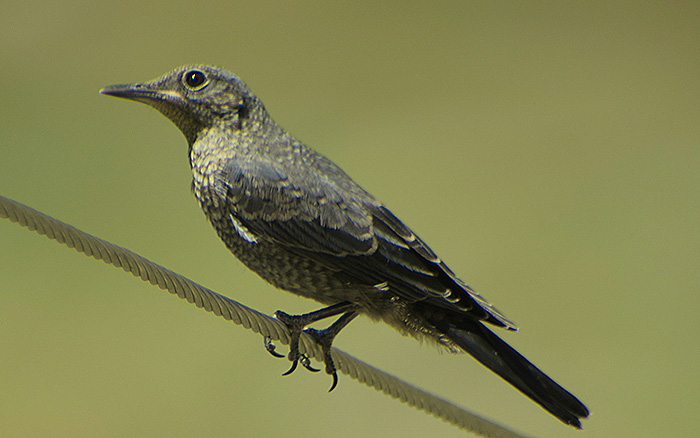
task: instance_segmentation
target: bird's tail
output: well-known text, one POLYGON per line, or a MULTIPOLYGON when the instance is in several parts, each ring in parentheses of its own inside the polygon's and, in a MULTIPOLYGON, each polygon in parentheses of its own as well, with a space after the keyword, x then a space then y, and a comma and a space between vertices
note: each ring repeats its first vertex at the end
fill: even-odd
POLYGON ((493 333, 479 321, 469 318, 459 318, 448 316, 441 312, 434 312, 428 311, 423 314, 427 321, 462 349, 508 382, 563 422, 580 429, 581 425, 580 419, 588 416, 589 412, 585 405, 574 396, 546 375, 510 346, 493 333))

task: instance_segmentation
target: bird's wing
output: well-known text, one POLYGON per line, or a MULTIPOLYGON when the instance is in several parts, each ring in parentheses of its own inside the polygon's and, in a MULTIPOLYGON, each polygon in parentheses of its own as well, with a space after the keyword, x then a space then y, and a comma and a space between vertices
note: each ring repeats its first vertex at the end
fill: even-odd
POLYGON ((252 241, 261 238, 288 247, 336 257, 369 254, 375 251, 377 243, 372 231, 372 217, 364 208, 360 201, 352 201, 357 197, 344 195, 341 188, 322 174, 316 173, 301 176, 284 170, 278 163, 260 160, 229 161, 220 175, 219 187, 230 206, 230 218, 241 235, 252 241))
POLYGON ((324 172, 306 173, 302 178, 285 170, 278 163, 260 160, 229 161, 221 175, 221 186, 228 202, 232 205, 230 218, 241 235, 252 242, 259 238, 271 241, 342 272, 366 284, 385 288, 409 301, 426 301, 449 310, 465 312, 499 326, 515 329, 515 325, 454 274, 448 266, 414 233, 389 210, 353 184, 342 186, 350 179, 329 177, 329 172, 340 170, 332 166, 324 172))
POLYGON ((500 327, 516 330, 516 325, 506 317, 456 275, 434 252, 426 243, 384 206, 371 207, 374 220, 375 235, 379 238, 378 248, 374 257, 386 259, 380 263, 385 272, 391 272, 399 285, 423 291, 432 304, 452 310, 458 310, 468 312, 474 316, 500 327))

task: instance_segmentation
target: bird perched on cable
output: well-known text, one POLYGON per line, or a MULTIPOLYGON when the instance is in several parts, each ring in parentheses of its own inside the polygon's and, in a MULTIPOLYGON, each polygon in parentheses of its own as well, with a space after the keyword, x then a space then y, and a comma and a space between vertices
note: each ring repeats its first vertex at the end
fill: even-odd
MULTIPOLYGON (((145 103, 159 110, 180 129, 188 141, 194 193, 203 211, 225 244, 245 265, 275 287, 318 301, 329 307, 304 315, 290 315, 279 311, 274 315, 289 328, 291 340, 289 358, 292 372, 299 363, 312 370, 308 358, 298 352, 299 335, 305 330, 312 335, 323 349, 326 372, 338 381, 330 350, 335 335, 360 313, 387 323, 405 334, 430 339, 454 352, 465 351, 565 423, 580 428, 580 419, 589 416, 588 408, 488 329, 485 324, 515 330, 515 325, 465 283, 403 222, 331 161, 298 140, 273 121, 263 104, 238 77, 222 69, 199 65, 180 67, 149 83, 107 86, 101 93, 145 103), (306 328, 312 322, 341 314, 337 321, 323 331, 306 328)), ((274 345, 266 339, 266 347, 275 356, 274 345)))

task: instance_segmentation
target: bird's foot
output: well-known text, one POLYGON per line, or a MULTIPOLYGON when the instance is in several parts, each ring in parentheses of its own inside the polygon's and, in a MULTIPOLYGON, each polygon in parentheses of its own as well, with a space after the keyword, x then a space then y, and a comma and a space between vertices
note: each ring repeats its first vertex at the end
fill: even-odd
MULTIPOLYGON (((295 371, 299 363, 309 371, 316 372, 321 370, 312 367, 310 358, 299 351, 299 344, 301 333, 306 332, 313 337, 322 349, 326 373, 332 376, 333 382, 329 392, 337 386, 338 380, 336 367, 331 354, 332 343, 335 337, 357 314, 355 306, 348 303, 342 303, 319 311, 301 315, 290 315, 281 311, 275 312, 275 317, 288 328, 290 336, 290 349, 287 357, 292 363, 291 368, 282 375, 288 375, 295 371), (340 318, 329 327, 323 330, 304 328, 316 321, 345 312, 340 318)), ((266 350, 272 355, 279 358, 285 357, 275 351, 276 347, 270 338, 266 336, 264 343, 266 350)))
MULTIPOLYGON (((307 355, 300 353, 299 348, 299 344, 301 332, 304 331, 304 327, 312 322, 307 315, 290 315, 281 311, 277 311, 274 316, 287 327, 290 333, 290 350, 287 357, 292 363, 291 368, 282 375, 286 376, 294 372, 299 364, 311 372, 317 372, 321 370, 312 367, 311 362, 307 355)), ((285 357, 274 351, 275 347, 270 341, 266 341, 266 348, 274 357, 285 357)))
POLYGON ((331 375, 333 380, 329 393, 337 386, 338 380, 336 367, 331 354, 331 350, 332 342, 337 333, 332 331, 332 326, 323 330, 318 330, 311 328, 304 329, 304 331, 313 337, 319 345, 321 347, 324 360, 326 374, 331 375))

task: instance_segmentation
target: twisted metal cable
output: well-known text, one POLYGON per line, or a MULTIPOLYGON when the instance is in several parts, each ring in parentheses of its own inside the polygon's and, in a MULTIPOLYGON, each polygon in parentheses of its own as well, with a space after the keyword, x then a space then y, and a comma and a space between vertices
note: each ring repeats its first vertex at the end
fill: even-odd
MULTIPOLYGON (((0 196, 0 216, 96 259, 124 270, 197 306, 262 335, 285 344, 289 343, 288 331, 283 324, 269 316, 210 290, 131 251, 91 235, 16 201, 0 196)), ((338 349, 332 348, 332 355, 338 370, 354 379, 405 403, 468 431, 490 438, 526 438, 518 434, 420 389, 396 377, 386 373, 338 349)), ((322 361, 322 351, 309 335, 303 333, 300 342, 300 352, 322 361)))

